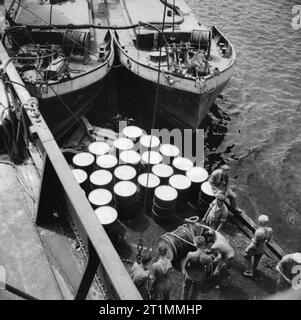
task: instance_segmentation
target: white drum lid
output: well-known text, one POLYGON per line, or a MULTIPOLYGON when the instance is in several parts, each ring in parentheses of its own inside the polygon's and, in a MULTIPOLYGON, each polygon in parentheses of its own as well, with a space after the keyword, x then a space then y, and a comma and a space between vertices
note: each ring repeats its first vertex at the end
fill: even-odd
POLYGON ((84 170, 80 169, 73 169, 72 172, 78 183, 79 184, 80 184, 87 180, 88 175, 87 174, 84 170))
POLYGON ((197 166, 190 169, 186 172, 186 175, 192 182, 197 183, 201 183, 205 181, 208 177, 209 174, 208 174, 207 170, 201 167, 197 167, 197 166))
POLYGON ((111 224, 115 221, 117 220, 118 215, 117 210, 110 206, 102 206, 104 207, 100 207, 95 210, 95 213, 102 225, 107 225, 111 224))
POLYGON ((148 177, 148 173, 142 173, 144 174, 139 175, 138 179, 138 183, 143 186, 146 187, 146 186, 149 188, 156 188, 160 183, 160 179, 155 175, 151 173, 150 172, 148 177), (148 186, 147 186, 147 182, 148 182, 148 186), (148 178, 148 181, 147 180, 148 178))
POLYGON ((214 196, 214 193, 211 185, 209 181, 204 181, 206 182, 202 183, 201 188, 202 192, 210 196, 214 196))
POLYGON ((82 152, 80 153, 79 153, 74 156, 72 161, 74 165, 81 167, 85 167, 90 165, 93 164, 95 157, 94 159, 94 155, 88 152, 82 152))
POLYGON ((116 183, 114 187, 114 193, 122 197, 130 197, 134 195, 137 191, 137 187, 133 182, 129 181, 121 181, 117 183, 116 183))
POLYGON ((90 144, 88 148, 90 152, 91 153, 97 156, 103 155, 108 153, 110 149, 110 147, 107 143, 103 142, 94 142, 90 144))
POLYGON ((172 167, 166 164, 157 164, 152 167, 152 173, 158 176, 158 177, 167 178, 173 175, 174 171, 172 167))
POLYGON ((173 187, 178 190, 185 190, 191 187, 191 182, 186 176, 178 174, 177 174, 173 176, 169 179, 169 184, 173 187))
POLYGON ((158 137, 149 135, 145 135, 140 138, 140 144, 146 148, 155 148, 159 146, 160 145, 160 141, 158 137))
POLYGON ((127 163, 134 165, 138 164, 140 162, 141 158, 140 154, 137 152, 132 150, 129 150, 121 152, 120 157, 119 157, 122 162, 127 163))
POLYGON ((158 186, 155 190, 155 196, 161 200, 166 201, 173 201, 177 199, 178 195, 178 193, 176 189, 170 186, 166 186, 164 185, 162 186, 158 186))
POLYGON ((135 168, 132 167, 127 165, 122 165, 118 167, 114 170, 114 176, 120 180, 129 180, 134 179, 137 173, 135 169, 135 168))
POLYGON ((115 148, 123 151, 128 150, 133 148, 134 144, 132 140, 125 138, 119 138, 114 141, 113 144, 115 148))
POLYGON ((131 139, 135 139, 139 138, 143 134, 142 129, 136 126, 128 126, 124 128, 122 132, 125 136, 131 139))
POLYGON ((161 154, 170 157, 176 157, 178 156, 180 152, 179 148, 174 145, 168 144, 162 144, 160 148, 160 150, 161 154))
POLYGON ((96 206, 103 206, 108 204, 112 201, 113 197, 111 192, 108 190, 101 188, 97 189, 96 189, 90 192, 88 198, 90 202, 91 203, 96 206))
POLYGON ((176 168, 183 171, 186 171, 192 168, 193 167, 193 163, 190 159, 182 157, 178 157, 174 159, 172 165, 176 168))
POLYGON ((105 169, 109 169, 114 167, 118 164, 118 160, 114 155, 108 154, 104 154, 106 155, 102 155, 98 156, 97 161, 96 159, 96 164, 100 167, 105 169))
POLYGON ((142 161, 145 163, 150 163, 152 165, 158 164, 162 162, 162 157, 160 153, 155 151, 147 151, 142 154, 142 161))
POLYGON ((90 176, 90 182, 95 185, 100 186, 109 184, 112 180, 113 176, 112 177, 112 173, 107 170, 95 170, 90 176))

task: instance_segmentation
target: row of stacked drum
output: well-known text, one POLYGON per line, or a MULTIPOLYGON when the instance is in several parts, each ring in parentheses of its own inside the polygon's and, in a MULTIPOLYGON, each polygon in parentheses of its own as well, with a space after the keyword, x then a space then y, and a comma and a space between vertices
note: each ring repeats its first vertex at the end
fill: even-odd
MULTIPOLYGON (((194 165, 191 160, 180 156, 180 151, 176 146, 169 144, 161 144, 158 137, 149 135, 142 135, 142 130, 134 126, 124 128, 121 137, 112 142, 111 146, 105 142, 94 142, 90 144, 87 151, 76 154, 72 160, 73 172, 78 182, 86 194, 100 221, 108 231, 112 230, 118 219, 123 220, 129 220, 135 218, 140 212, 151 211, 155 221, 159 223, 167 222, 172 215, 176 212, 180 214, 185 208, 188 201, 197 202, 197 198, 204 199, 204 195, 199 196, 200 186, 209 182, 203 182, 208 178, 208 173, 204 168, 194 165)), ((206 202, 212 201, 210 191, 206 190, 206 202)))

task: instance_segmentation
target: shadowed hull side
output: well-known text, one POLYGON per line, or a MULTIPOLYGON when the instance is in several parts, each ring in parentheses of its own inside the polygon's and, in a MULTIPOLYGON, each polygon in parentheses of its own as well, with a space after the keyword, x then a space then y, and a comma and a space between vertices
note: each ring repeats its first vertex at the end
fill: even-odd
MULTIPOLYGON (((158 107, 157 111, 160 118, 176 127, 197 129, 205 117, 218 96, 219 96, 228 82, 227 81, 217 86, 213 92, 209 93, 200 93, 198 94, 170 87, 159 85, 158 107)), ((150 114, 154 110, 157 84, 155 82, 144 79, 142 77, 138 76, 126 68, 119 69, 120 75, 118 85, 121 96, 121 101, 128 101, 129 96, 135 101, 140 112, 144 112, 145 108, 147 108, 148 114, 146 115, 151 122, 150 114)), ((135 108, 131 104, 130 109, 135 108)))

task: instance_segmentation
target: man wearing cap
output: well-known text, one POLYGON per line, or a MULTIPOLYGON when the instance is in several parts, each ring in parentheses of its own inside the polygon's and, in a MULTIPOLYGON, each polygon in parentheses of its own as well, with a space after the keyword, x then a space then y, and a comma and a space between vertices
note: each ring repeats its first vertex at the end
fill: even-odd
POLYGON ((220 192, 216 194, 216 198, 210 205, 202 220, 202 222, 214 229, 218 231, 222 228, 227 219, 228 215, 228 210, 224 202, 226 198, 223 193, 220 192))
POLYGON ((251 238, 251 243, 246 249, 244 253, 245 259, 245 267, 244 276, 252 277, 257 268, 260 260, 264 252, 265 246, 271 239, 273 232, 272 228, 267 226, 269 220, 268 216, 264 215, 260 215, 258 218, 258 223, 259 227, 256 230, 252 239, 251 238), (253 257, 253 263, 251 262, 253 257))
POLYGON ((301 253, 295 253, 291 254, 288 254, 284 256, 283 257, 276 267, 276 270, 278 271, 279 277, 278 275, 277 288, 277 292, 287 290, 291 288, 296 289, 301 289, 301 253))
POLYGON ((213 269, 213 261, 212 257, 206 254, 205 249, 205 238, 201 236, 198 236, 193 239, 197 249, 198 250, 189 252, 187 256, 182 265, 182 271, 184 275, 184 280, 182 288, 182 300, 194 300, 197 298, 198 292, 204 284, 208 278, 212 275, 213 269), (189 298, 189 292, 192 287, 192 292, 189 298))
POLYGON ((228 165, 224 165, 219 169, 217 169, 212 172, 210 176, 209 181, 213 189, 214 193, 222 192, 230 201, 230 204, 233 209, 239 212, 241 212, 241 210, 237 207, 236 196, 234 192, 231 189, 229 185, 229 172, 230 168, 228 165))

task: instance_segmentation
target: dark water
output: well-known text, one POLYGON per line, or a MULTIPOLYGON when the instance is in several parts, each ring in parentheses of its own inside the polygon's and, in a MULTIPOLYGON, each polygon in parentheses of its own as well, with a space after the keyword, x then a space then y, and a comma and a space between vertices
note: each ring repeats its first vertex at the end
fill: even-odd
POLYGON ((248 0, 187 0, 190 6, 194 9, 201 21, 209 25, 218 25, 234 45, 237 55, 237 66, 235 74, 224 92, 224 99, 217 101, 219 112, 223 112, 223 123, 217 127, 217 131, 211 133, 211 138, 221 137, 222 142, 216 150, 209 147, 207 151, 207 158, 216 165, 224 161, 230 163, 233 169, 232 174, 241 206, 249 215, 254 217, 265 213, 271 217, 271 223, 274 228, 276 238, 287 251, 301 250, 301 30, 293 30, 291 26, 293 5, 301 4, 301 0, 248 0))

